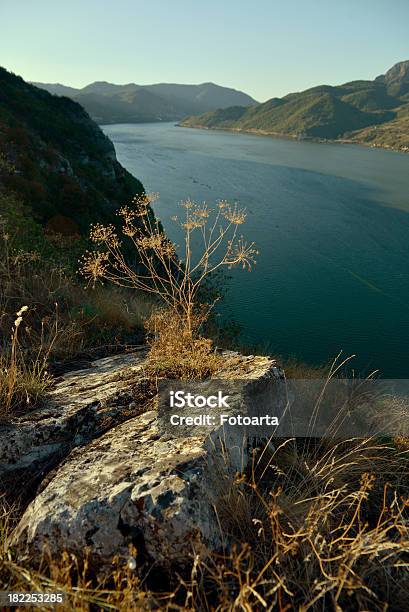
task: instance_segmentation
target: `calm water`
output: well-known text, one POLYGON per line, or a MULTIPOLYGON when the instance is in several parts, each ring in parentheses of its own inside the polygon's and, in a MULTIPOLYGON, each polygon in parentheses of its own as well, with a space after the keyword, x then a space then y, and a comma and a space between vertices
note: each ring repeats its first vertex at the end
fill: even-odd
POLYGON ((178 128, 172 124, 109 125, 103 129, 114 142, 120 162, 142 181, 148 191, 160 192, 161 198, 155 209, 171 238, 178 240, 177 229, 169 219, 177 210, 177 203, 187 197, 211 204, 221 198, 236 201, 248 208, 248 221, 244 229, 246 238, 256 241, 260 251, 257 267, 252 273, 235 272, 230 284, 231 310, 236 320, 245 326, 244 340, 262 345, 275 354, 292 355, 311 363, 325 362, 342 350, 344 355, 357 354, 354 363, 358 370, 380 368, 385 377, 409 377, 409 155, 354 146, 311 144, 244 135, 178 128))

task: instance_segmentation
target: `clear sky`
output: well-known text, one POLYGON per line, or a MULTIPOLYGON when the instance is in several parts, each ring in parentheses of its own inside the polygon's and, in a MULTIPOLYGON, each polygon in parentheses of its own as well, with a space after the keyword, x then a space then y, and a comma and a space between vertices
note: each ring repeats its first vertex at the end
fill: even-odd
POLYGON ((70 0, 0 0, 0 64, 28 80, 59 83, 80 87, 99 79, 117 83, 135 82, 141 84, 160 82, 197 83, 210 81, 245 91, 260 101, 321 83, 336 84, 355 79, 372 79, 398 61, 409 59, 409 0, 70 0))

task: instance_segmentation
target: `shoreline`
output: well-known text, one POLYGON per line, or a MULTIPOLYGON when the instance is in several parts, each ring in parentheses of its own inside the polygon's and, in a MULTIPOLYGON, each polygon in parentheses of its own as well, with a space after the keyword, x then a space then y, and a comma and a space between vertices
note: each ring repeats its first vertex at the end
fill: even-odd
POLYGON ((175 123, 177 127, 192 129, 201 129, 211 131, 220 131, 232 133, 250 134, 251 135, 267 137, 283 140, 288 140, 302 142, 307 142, 321 144, 338 144, 363 146, 367 148, 380 149, 387 151, 402 153, 409 153, 409 146, 395 147, 388 145, 377 144, 364 141, 353 140, 345 138, 335 139, 329 139, 309 137, 301 137, 293 135, 274 132, 269 132, 264 130, 221 127, 210 127, 198 124, 196 125, 183 125, 183 123, 175 123))

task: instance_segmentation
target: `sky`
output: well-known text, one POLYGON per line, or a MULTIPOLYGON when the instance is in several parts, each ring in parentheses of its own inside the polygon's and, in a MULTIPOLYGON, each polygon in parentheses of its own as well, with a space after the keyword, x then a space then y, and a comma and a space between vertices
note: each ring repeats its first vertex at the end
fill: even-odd
POLYGON ((409 0, 93 0, 0 0, 0 65, 31 81, 58 82, 79 88, 99 79, 111 82, 147 84, 161 82, 190 83, 212 82, 244 91, 260 101, 319 84, 338 84, 357 79, 372 79, 399 61, 409 59, 409 0))

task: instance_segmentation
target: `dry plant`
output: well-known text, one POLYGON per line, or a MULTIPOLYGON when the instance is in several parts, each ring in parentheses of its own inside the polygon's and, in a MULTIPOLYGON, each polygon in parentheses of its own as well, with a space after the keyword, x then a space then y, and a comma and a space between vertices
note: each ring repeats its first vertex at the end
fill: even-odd
MULTIPOLYGON (((172 594, 160 593, 155 595, 141 585, 141 579, 134 571, 131 562, 135 551, 131 546, 129 561, 125 562, 117 558, 112 558, 112 570, 109 576, 98 577, 92 564, 92 560, 86 550, 81 558, 67 551, 63 552, 58 558, 54 558, 45 550, 34 563, 26 560, 22 561, 10 545, 13 527, 16 519, 15 512, 0 499, 0 590, 19 592, 63 593, 65 602, 58 605, 58 610, 70 612, 90 612, 94 610, 118 610, 139 612, 143 610, 166 609, 167 603, 173 599, 172 594)), ((56 604, 43 604, 40 610, 56 610, 56 604)))
POLYGON ((222 363, 222 358, 216 351, 212 350, 212 341, 201 336, 198 332, 203 322, 199 312, 197 312, 192 316, 193 334, 186 334, 183 319, 177 317, 168 309, 160 309, 152 313, 145 323, 146 328, 150 336, 149 342, 150 348, 147 373, 159 376, 163 375, 171 379, 180 379, 194 380, 206 378, 219 369, 222 363))
POLYGON ((65 362, 101 355, 121 349, 125 343, 141 343, 143 336, 144 322, 154 307, 150 296, 115 286, 98 287, 96 291, 86 291, 80 284, 73 271, 52 259, 45 259, 36 251, 29 252, 15 248, 9 235, 10 230, 0 217, 0 327, 1 351, 5 359, 10 350, 11 335, 9 330, 14 326, 15 314, 22 304, 30 304, 30 310, 24 315, 25 333, 19 337, 27 360, 34 359, 40 343, 44 349, 52 343, 52 349, 49 354, 51 365, 58 361, 63 369, 65 362), (56 319, 56 303, 58 303, 58 336, 54 338, 54 330, 56 319))
MULTIPOLYGON (((34 585, 36 590, 62 590, 67 593, 67 609, 78 610, 141 610, 145 609, 243 611, 264 610, 281 612, 295 610, 302 612, 328 610, 332 612, 367 610, 373 612, 409 610, 409 439, 402 436, 388 441, 369 438, 340 439, 337 435, 322 438, 276 438, 255 451, 248 467, 243 473, 232 475, 231 470, 218 469, 224 458, 218 455, 214 470, 212 464, 214 507, 224 546, 219 552, 195 554, 192 542, 192 555, 180 568, 162 569, 150 566, 142 552, 135 549, 131 550, 132 566, 126 565, 126 560, 113 558, 111 572, 101 579, 86 552, 81 558, 66 552, 58 559, 52 559, 44 550, 42 558, 18 561, 6 534, 12 522, 4 514, 3 545, 3 568, 0 561, 0 588, 29 591, 28 585, 34 585)), ((360 401, 362 391, 359 387, 351 399, 352 405, 360 401)), ((316 399, 318 410, 326 410, 320 393, 316 399)))
POLYGON ((257 254, 254 243, 247 243, 239 233, 239 228, 246 220, 245 210, 220 200, 214 210, 205 205, 200 206, 188 199, 180 204, 184 211, 181 221, 173 217, 183 231, 183 246, 179 249, 165 236, 159 221, 154 218, 150 207, 155 195, 136 196, 131 205, 121 208, 118 213, 121 220, 121 229, 117 231, 114 225, 93 225, 91 231, 91 239, 100 249, 86 253, 82 261, 81 273, 95 286, 96 281, 107 280, 121 286, 139 290, 156 295, 161 309, 147 323, 148 331, 153 332, 151 364, 157 373, 173 376, 188 377, 206 375, 217 367, 217 358, 212 353, 212 343, 201 336, 202 327, 214 305, 200 303, 200 292, 207 280, 220 269, 238 266, 250 270, 257 254), (125 253, 124 239, 129 240, 137 256, 138 264, 131 264, 125 253), (180 365, 176 363, 179 354, 181 359, 180 365))
POLYGON ((28 310, 28 306, 23 306, 16 314, 16 318, 12 327, 10 347, 5 349, 0 358, 0 417, 5 418, 18 411, 32 409, 42 398, 51 384, 51 377, 46 370, 50 352, 58 335, 58 319, 56 318, 51 340, 45 344, 46 331, 43 323, 40 339, 40 343, 34 356, 29 359, 25 358, 20 348, 19 341, 19 334, 24 315, 28 310))
MULTIPOLYGON (((206 560, 201 569, 201 575, 212 576, 219 610, 323 610, 338 612, 342 610, 406 610, 409 606, 409 484, 407 478, 408 454, 397 452, 393 445, 379 444, 369 439, 327 443, 326 450, 321 441, 305 444, 304 440, 284 439, 255 456, 252 468, 233 483, 224 483, 224 493, 218 501, 217 512, 227 540, 235 543, 233 553, 206 560)), ((203 602, 203 593, 196 591, 196 602, 203 602)))

